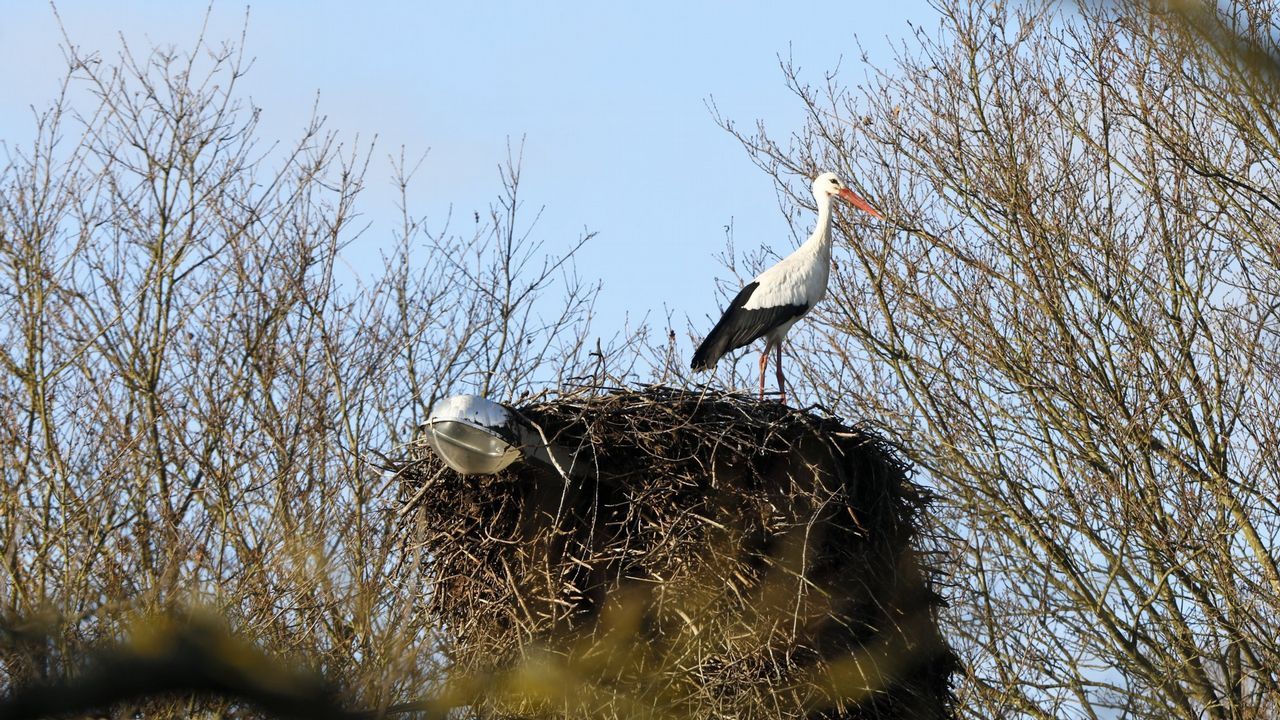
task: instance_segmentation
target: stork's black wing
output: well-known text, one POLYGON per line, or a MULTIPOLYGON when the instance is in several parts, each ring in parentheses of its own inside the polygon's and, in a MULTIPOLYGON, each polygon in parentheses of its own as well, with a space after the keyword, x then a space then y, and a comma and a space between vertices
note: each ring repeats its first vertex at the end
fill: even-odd
POLYGON ((723 355, 735 349, 745 346, 786 322, 803 314, 809 307, 800 303, 748 309, 743 308, 759 286, 759 282, 752 282, 744 287, 732 301, 719 321, 693 354, 692 366, 694 370, 711 369, 723 355))

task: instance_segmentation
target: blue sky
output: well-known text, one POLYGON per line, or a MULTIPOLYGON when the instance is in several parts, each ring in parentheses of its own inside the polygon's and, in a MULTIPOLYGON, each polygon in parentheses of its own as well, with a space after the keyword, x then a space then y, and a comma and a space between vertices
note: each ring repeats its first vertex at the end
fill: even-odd
MULTIPOLYGON (((460 219, 486 207, 499 188, 497 165, 506 155, 507 142, 525 137, 523 197, 530 211, 546 206, 534 235, 552 252, 568 247, 586 228, 599 234, 578 259, 581 276, 604 281, 596 332, 607 337, 625 321, 671 308, 678 331, 688 316, 700 327, 720 308, 713 279, 726 273, 714 256, 723 249, 724 226, 732 222, 739 251, 768 246, 782 254, 794 246, 768 177, 753 166, 737 142, 714 123, 704 103, 713 97, 723 115, 746 127, 760 120, 781 137, 802 126, 801 107, 785 88, 777 57, 789 55, 813 82, 838 66, 846 83, 864 77, 855 36, 876 63, 890 61, 889 42, 909 35, 908 21, 931 27, 936 15, 923 0, 871 4, 849 0, 782 10, 782 4, 761 2, 359 3, 325 1, 256 3, 249 8, 247 52, 256 62, 242 89, 263 111, 262 133, 268 139, 293 139, 306 120, 318 92, 321 111, 344 136, 379 137, 379 160, 405 146, 411 155, 429 150, 411 204, 437 228, 451 208, 460 219)), ((8 6, 0 34, 0 140, 24 142, 31 136, 30 107, 49 103, 64 69, 58 28, 48 4, 28 1, 8 6)), ((205 4, 136 0, 113 2, 60 0, 56 6, 74 43, 113 56, 122 34, 137 51, 155 43, 190 47, 204 18, 205 4)), ((346 254, 355 269, 371 266, 395 224, 388 166, 380 161, 372 166, 364 208, 372 227, 346 254)), ((246 6, 220 1, 213 6, 208 37, 215 40, 238 38, 246 6)))

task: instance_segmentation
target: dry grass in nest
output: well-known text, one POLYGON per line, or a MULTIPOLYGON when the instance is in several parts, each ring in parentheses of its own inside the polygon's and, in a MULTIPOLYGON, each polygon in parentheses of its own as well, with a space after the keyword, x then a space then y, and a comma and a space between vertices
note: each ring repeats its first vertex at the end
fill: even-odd
POLYGON ((935 628, 937 597, 913 544, 922 500, 905 467, 881 440, 832 418, 731 394, 651 387, 640 390, 583 390, 519 408, 552 442, 577 451, 576 466, 587 478, 569 480, 552 466, 526 461, 494 476, 462 477, 447 468, 422 446, 402 473, 429 579, 424 610, 445 630, 457 699, 485 717, 762 717, 927 718, 950 717, 952 657, 935 628))

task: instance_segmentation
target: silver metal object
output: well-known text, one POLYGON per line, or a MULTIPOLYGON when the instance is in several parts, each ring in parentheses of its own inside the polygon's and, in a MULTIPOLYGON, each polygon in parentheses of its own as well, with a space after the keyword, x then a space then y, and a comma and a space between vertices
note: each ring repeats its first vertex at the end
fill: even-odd
POLYGON ((518 412, 502 404, 474 395, 458 395, 438 400, 431 409, 427 420, 418 430, 433 450, 449 467, 462 474, 494 474, 521 458, 545 464, 566 480, 587 477, 588 469, 579 465, 575 451, 550 443, 540 428, 521 417, 518 412))
POLYGON ((428 419, 421 428, 429 445, 444 462, 460 474, 491 474, 502 470, 522 455, 520 435, 516 430, 511 412, 503 405, 475 395, 461 395, 442 399, 433 405, 428 419))

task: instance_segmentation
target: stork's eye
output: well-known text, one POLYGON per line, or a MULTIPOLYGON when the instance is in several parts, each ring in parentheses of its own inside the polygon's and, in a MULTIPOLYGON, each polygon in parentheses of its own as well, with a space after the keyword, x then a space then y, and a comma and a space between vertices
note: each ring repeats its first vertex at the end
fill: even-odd
POLYGON ((839 184, 839 180, 836 178, 832 178, 830 181, 832 184, 837 185, 839 184))

